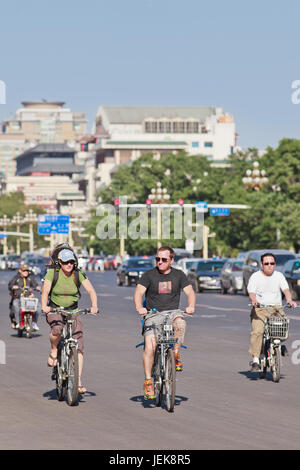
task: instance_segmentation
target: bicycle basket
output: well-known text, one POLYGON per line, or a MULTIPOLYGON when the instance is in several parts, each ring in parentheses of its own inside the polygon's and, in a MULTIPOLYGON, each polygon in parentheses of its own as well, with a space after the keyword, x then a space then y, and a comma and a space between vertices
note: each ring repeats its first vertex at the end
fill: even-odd
POLYGON ((289 321, 290 320, 285 317, 272 316, 268 318, 268 327, 269 335, 272 339, 273 338, 284 340, 288 338, 289 330, 289 321))
POLYGON ((21 306, 21 310, 25 311, 34 312, 37 310, 38 303, 38 299, 36 298, 21 297, 20 300, 21 306))

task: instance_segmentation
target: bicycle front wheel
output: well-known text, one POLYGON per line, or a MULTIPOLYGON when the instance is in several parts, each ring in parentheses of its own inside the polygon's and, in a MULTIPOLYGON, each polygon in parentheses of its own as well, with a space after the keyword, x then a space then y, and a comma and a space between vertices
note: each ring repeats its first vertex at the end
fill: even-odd
POLYGON ((152 377, 155 396, 155 405, 157 406, 161 406, 162 400, 162 390, 163 392, 162 382, 160 362, 160 352, 158 347, 157 346, 155 353, 154 361, 152 369, 152 377))
POLYGON ((274 358, 273 356, 274 363, 272 369, 272 371, 273 381, 277 383, 278 382, 280 381, 280 377, 281 361, 281 349, 280 347, 276 347, 274 351, 274 358))
POLYGON ((78 400, 78 391, 79 375, 78 356, 78 352, 75 348, 71 348, 68 360, 68 368, 67 391, 67 403, 71 406, 76 405, 78 400))
POLYGON ((175 399, 176 379, 175 380, 176 375, 176 371, 174 355, 172 349, 168 349, 166 357, 165 380, 165 391, 166 407, 169 412, 173 412, 174 410, 175 399))
POLYGON ((66 385, 65 372, 62 358, 63 356, 63 352, 61 344, 60 343, 58 347, 57 360, 57 364, 54 368, 54 372, 56 380, 56 392, 58 401, 63 401, 65 397, 66 391, 66 385))

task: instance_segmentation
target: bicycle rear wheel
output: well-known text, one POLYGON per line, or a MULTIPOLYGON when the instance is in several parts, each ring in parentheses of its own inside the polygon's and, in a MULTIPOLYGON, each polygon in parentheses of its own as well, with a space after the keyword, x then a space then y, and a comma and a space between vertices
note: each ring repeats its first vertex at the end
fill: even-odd
POLYGON ((79 375, 78 356, 78 352, 76 348, 72 348, 69 355, 68 360, 68 367, 67 390, 67 401, 70 406, 76 405, 78 400, 78 391, 79 375))
POLYGON ((175 401, 176 377, 176 371, 174 355, 172 349, 168 349, 166 357, 165 380, 165 391, 166 407, 169 412, 173 412, 174 410, 175 401))
POLYGON ((63 367, 62 354, 62 349, 59 344, 57 355, 57 364, 54 368, 54 372, 56 375, 56 392, 58 401, 63 401, 65 397, 66 391, 66 387, 65 372, 63 367))
POLYGON ((154 361, 152 369, 152 374, 153 385, 155 396, 155 405, 157 406, 161 406, 162 400, 162 391, 163 393, 162 380, 160 366, 160 352, 158 347, 157 347, 155 352, 154 361))

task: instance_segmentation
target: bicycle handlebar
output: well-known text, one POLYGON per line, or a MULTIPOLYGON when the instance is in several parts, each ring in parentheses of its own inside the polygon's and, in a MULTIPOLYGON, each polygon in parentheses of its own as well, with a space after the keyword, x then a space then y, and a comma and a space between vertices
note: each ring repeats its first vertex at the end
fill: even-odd
POLYGON ((84 308, 86 309, 70 310, 66 310, 62 307, 58 307, 60 308, 51 308, 51 310, 48 314, 48 315, 57 314, 61 314, 67 316, 85 315, 89 314, 93 315, 97 316, 96 315, 100 314, 99 309, 97 314, 92 314, 90 310, 91 309, 84 308))
POLYGON ((155 309, 153 309, 146 312, 148 313, 142 316, 145 318, 150 318, 158 315, 169 316, 175 312, 183 316, 187 316, 191 318, 192 314, 187 314, 184 310, 178 309, 170 310, 166 310, 161 312, 155 309))
MULTIPOLYGON (((287 307, 288 308, 296 308, 300 307, 300 305, 297 305, 297 307, 293 307, 289 304, 284 304, 279 307, 285 308, 287 307)), ((261 305, 258 303, 257 307, 260 308, 270 307, 274 307, 275 306, 269 305, 267 306, 261 305)), ((251 303, 252 304, 248 304, 248 306, 253 307, 255 306, 251 303)))

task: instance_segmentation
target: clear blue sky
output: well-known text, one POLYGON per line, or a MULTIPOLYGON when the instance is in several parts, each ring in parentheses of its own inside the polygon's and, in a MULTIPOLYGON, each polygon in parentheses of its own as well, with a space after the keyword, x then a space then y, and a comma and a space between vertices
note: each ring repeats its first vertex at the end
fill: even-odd
POLYGON ((268 145, 276 146, 282 137, 300 138, 300 105, 291 104, 292 82, 300 78, 299 60, 300 46, 300 3, 296 1, 260 0, 245 2, 238 0, 184 0, 59 0, 11 0, 0 7, 0 77, 7 85, 6 105, 0 105, 0 119, 14 115, 22 100, 62 100, 74 111, 85 111, 89 122, 90 131, 99 105, 217 105, 233 115, 240 138, 239 143, 243 148, 252 147, 263 149, 268 145))

